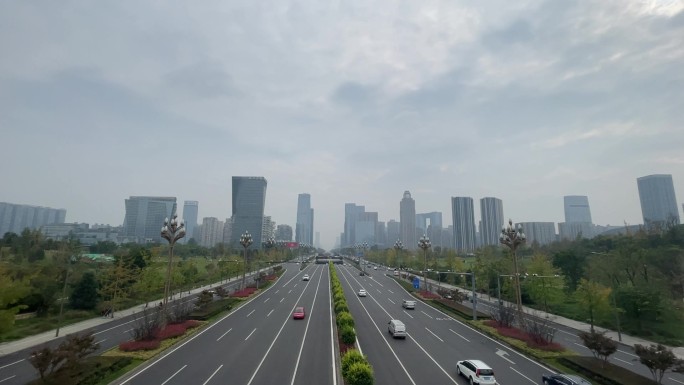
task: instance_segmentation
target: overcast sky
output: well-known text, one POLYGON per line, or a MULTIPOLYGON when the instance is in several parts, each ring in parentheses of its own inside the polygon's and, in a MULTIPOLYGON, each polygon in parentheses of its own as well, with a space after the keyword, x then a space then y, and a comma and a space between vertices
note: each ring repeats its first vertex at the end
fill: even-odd
POLYGON ((125 198, 132 195, 176 196, 181 209, 184 200, 199 200, 199 216, 224 218, 231 216, 231 176, 264 176, 268 181, 266 212, 279 224, 295 225, 297 194, 310 192, 323 247, 330 248, 343 229, 344 203, 352 202, 378 212, 380 221, 399 220, 399 203, 405 190, 412 192, 418 212, 442 211, 445 224, 451 224, 450 196, 495 196, 503 200, 504 215, 516 221, 563 221, 563 195, 588 195, 594 222, 605 226, 642 223, 636 177, 652 174, 673 174, 679 208, 684 200, 684 0, 527 1, 388 0, 152 1, 9 1, 0 2, 0 201, 67 209, 67 222, 122 224, 125 198))

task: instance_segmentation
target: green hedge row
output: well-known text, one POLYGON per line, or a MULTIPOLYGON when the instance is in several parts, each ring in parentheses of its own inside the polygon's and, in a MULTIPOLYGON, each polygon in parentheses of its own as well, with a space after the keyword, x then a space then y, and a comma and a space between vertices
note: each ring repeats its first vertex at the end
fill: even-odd
MULTIPOLYGON (((349 310, 342 286, 336 274, 333 264, 329 264, 331 283, 331 288, 338 332, 341 342, 347 345, 353 345, 356 340, 356 335, 354 327, 354 320, 349 310)), ((342 357, 342 363, 341 367, 342 375, 347 385, 370 385, 374 384, 373 370, 366 358, 357 349, 348 349, 342 357)))

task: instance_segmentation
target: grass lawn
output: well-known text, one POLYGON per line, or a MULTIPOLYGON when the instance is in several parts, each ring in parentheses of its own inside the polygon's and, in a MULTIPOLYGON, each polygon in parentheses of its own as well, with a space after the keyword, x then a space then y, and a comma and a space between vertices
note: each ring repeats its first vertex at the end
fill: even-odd
MULTIPOLYGON (((16 320, 13 329, 0 335, 0 342, 6 342, 20 339, 52 330, 54 330, 57 326, 58 315, 51 315, 47 317, 37 317, 19 320, 16 320)), ((96 312, 82 311, 74 311, 70 310, 65 312, 60 326, 62 327, 99 316, 96 312)))

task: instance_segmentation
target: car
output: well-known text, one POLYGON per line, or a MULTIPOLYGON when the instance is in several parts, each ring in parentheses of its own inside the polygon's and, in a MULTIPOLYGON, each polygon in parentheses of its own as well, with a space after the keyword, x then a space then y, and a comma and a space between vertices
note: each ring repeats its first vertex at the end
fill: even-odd
POLYGON ((575 375, 561 374, 552 374, 550 375, 543 375, 542 379, 544 385, 591 385, 590 382, 580 377, 575 375))
POLYGON ((461 361, 458 361, 456 366, 457 374, 462 375, 472 384, 485 385, 497 385, 493 369, 481 360, 465 360, 461 361))
POLYGON ((304 319, 306 315, 305 309, 303 306, 300 306, 296 307, 293 313, 293 319, 304 319))
POLYGON ((403 300, 402 303, 402 307, 406 309, 415 309, 416 301, 412 300, 403 300))
POLYGON ((405 339, 407 335, 406 330, 405 324, 402 321, 393 319, 388 322, 388 330, 389 334, 391 334, 393 338, 401 338, 405 339))
POLYGON ((361 297, 366 297, 367 295, 367 291, 363 288, 358 291, 358 296, 361 297))
POLYGON ((374 266, 374 270, 377 270, 377 266, 374 266))
POLYGON ((304 274, 302 278, 303 281, 309 281, 310 279, 309 275, 308 274, 304 274))
POLYGON ((395 269, 393 273, 394 276, 399 276, 399 271, 398 271, 395 269))
POLYGON ((360 271, 359 274, 360 276, 364 276, 365 274, 365 272, 364 271, 360 271))

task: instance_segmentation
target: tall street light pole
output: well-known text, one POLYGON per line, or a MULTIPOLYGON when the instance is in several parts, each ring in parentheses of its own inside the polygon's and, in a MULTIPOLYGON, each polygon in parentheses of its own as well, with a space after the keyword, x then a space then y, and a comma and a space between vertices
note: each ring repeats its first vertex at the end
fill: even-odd
POLYGON ((418 246, 423 250, 424 254, 424 263, 423 274, 424 290, 427 291, 427 282, 426 278, 427 264, 427 250, 431 247, 431 243, 428 237, 424 234, 420 239, 418 242, 418 246))
POLYGON ((184 222, 182 220, 179 222, 175 213, 170 222, 167 217, 161 230, 161 237, 167 240, 169 244, 169 256, 167 265, 166 280, 164 292, 163 306, 166 310, 170 295, 171 287, 171 277, 173 254, 174 247, 177 241, 184 237, 186 233, 184 222))
POLYGON ((244 250, 243 255, 243 272, 242 276, 241 289, 245 289, 247 262, 247 249, 253 242, 251 234, 247 231, 241 235, 239 243, 243 246, 244 250))
POLYGON ((524 244, 526 240, 526 238, 521 225, 514 227, 511 219, 509 219, 509 225, 503 227, 499 238, 501 244, 503 244, 510 248, 512 252, 512 256, 514 268, 514 274, 517 306, 520 320, 521 322, 523 313, 521 297, 520 280, 520 275, 518 269, 517 256, 516 251, 519 245, 524 244))
POLYGON ((401 250, 404 248, 403 243, 399 239, 395 242, 394 247, 394 248, 396 251, 397 264, 398 264, 400 270, 401 270, 400 255, 401 250))

